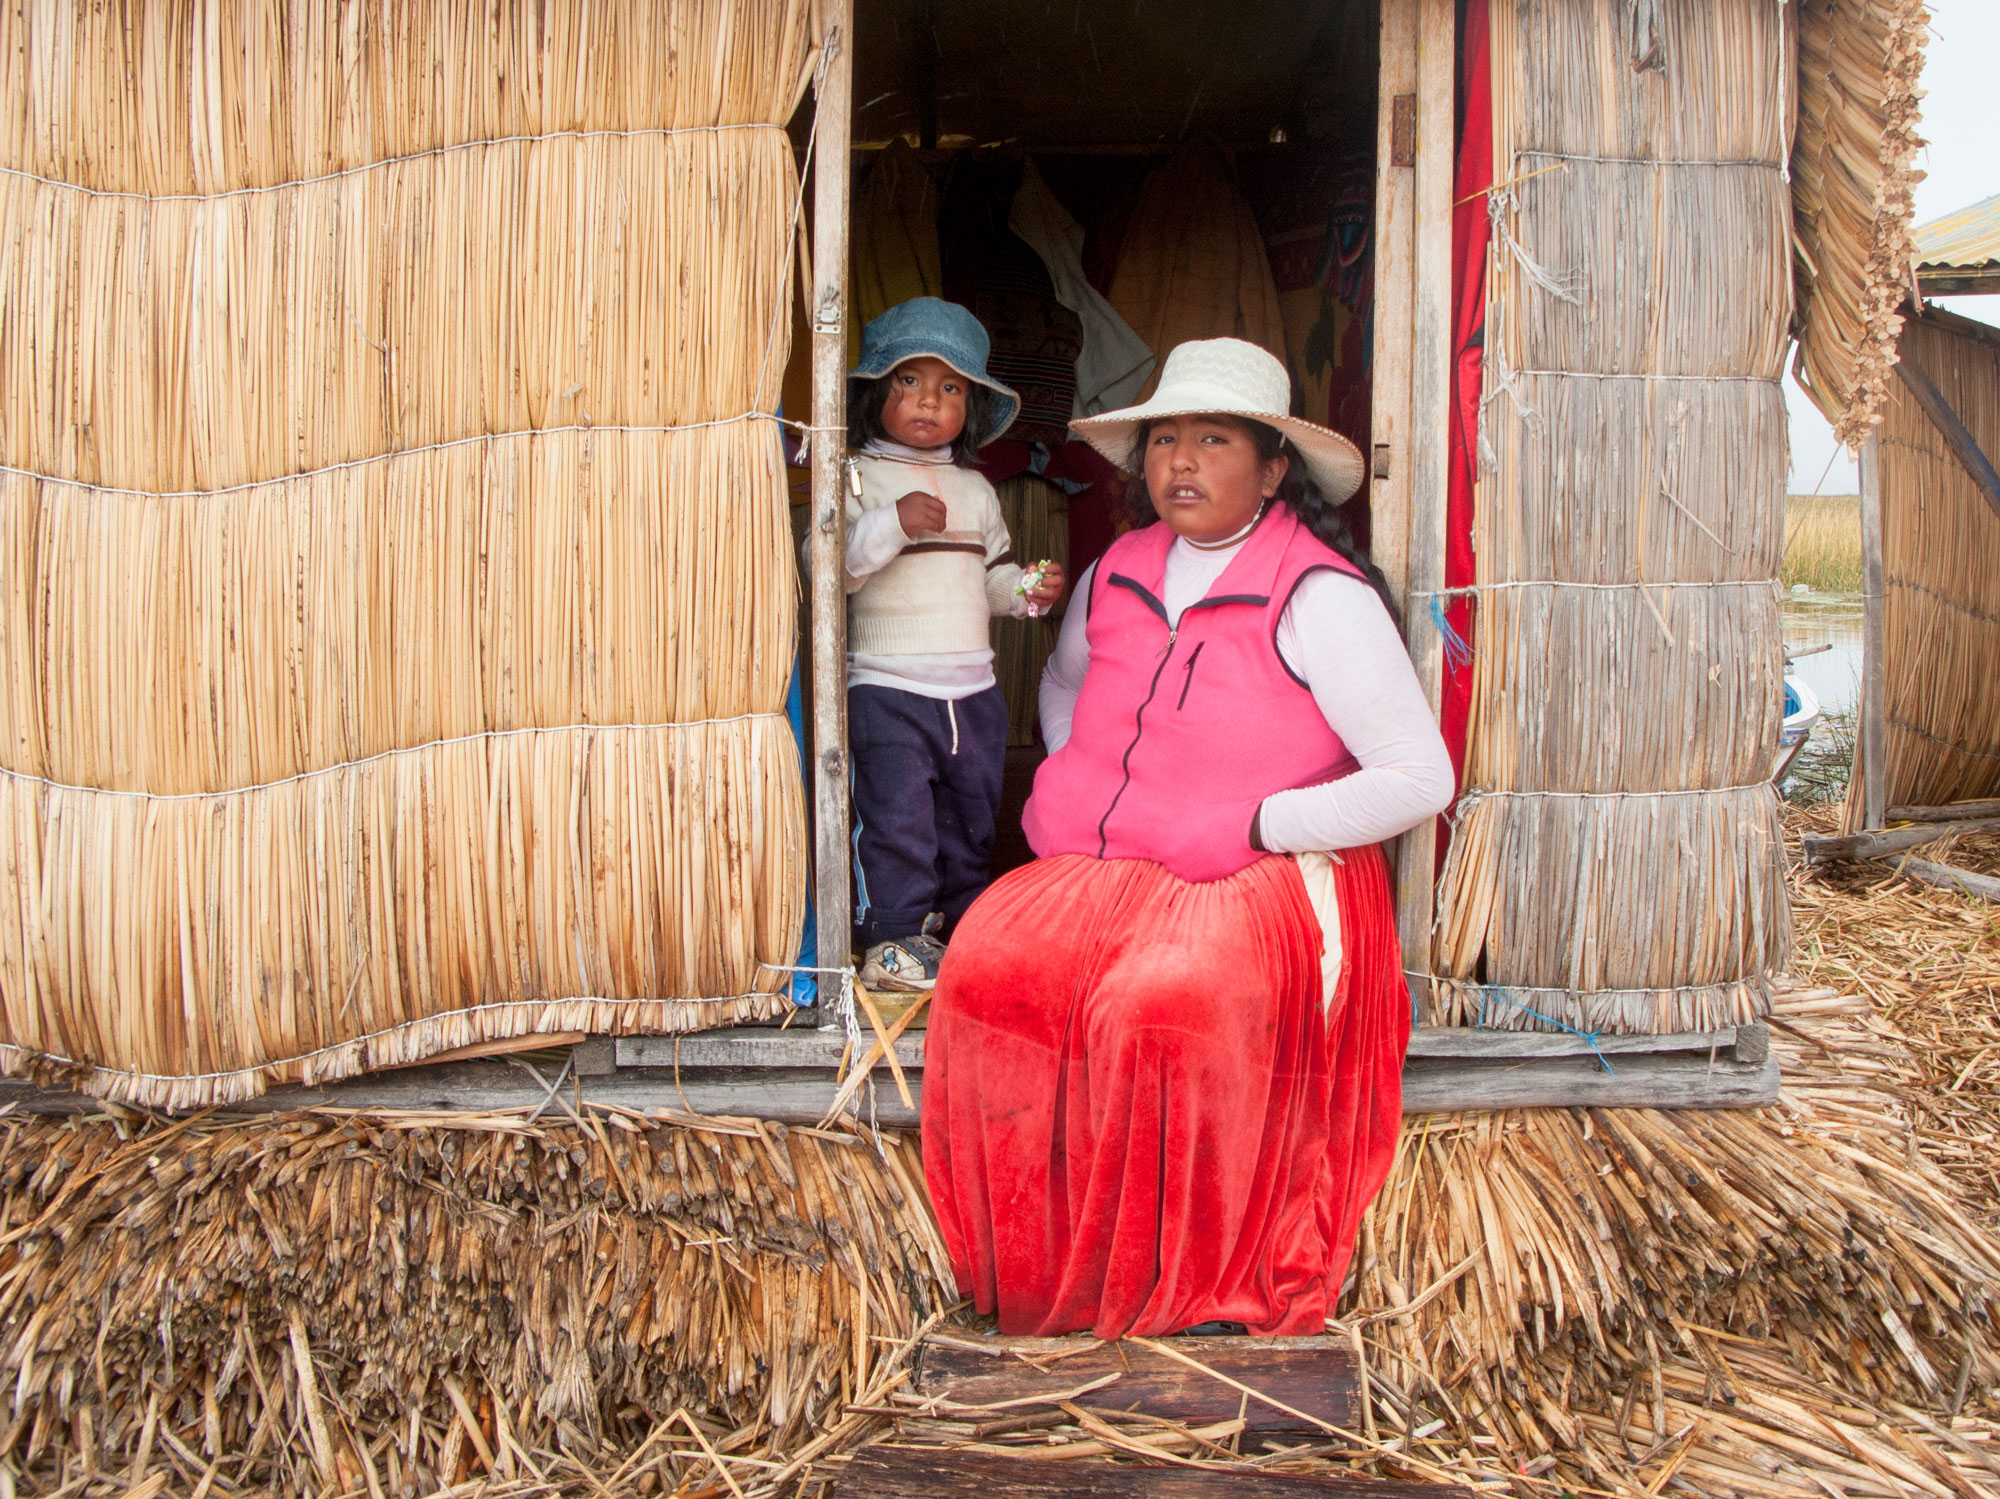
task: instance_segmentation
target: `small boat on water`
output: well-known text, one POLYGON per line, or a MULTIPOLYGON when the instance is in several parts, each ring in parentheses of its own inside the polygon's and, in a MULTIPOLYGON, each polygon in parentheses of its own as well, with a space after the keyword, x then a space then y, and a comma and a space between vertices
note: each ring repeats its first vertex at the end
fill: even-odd
POLYGON ((1779 751, 1773 776, 1774 783, 1781 783, 1805 745, 1813 728, 1822 716, 1822 706, 1817 696, 1802 679, 1789 673, 1783 678, 1784 696, 1784 710, 1779 751))

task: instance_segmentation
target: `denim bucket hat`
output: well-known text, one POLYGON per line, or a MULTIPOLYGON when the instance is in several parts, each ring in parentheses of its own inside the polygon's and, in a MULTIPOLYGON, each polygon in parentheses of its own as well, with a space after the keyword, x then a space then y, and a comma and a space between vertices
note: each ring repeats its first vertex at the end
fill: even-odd
POLYGON ((1022 404, 1016 392, 990 377, 985 369, 991 342, 985 327, 963 306, 928 296, 909 299, 892 307, 865 324, 858 365, 848 373, 849 383, 880 378, 907 360, 926 356, 938 358, 966 379, 986 387, 998 397, 985 431, 973 433, 974 447, 980 447, 998 437, 1012 424, 1022 404))

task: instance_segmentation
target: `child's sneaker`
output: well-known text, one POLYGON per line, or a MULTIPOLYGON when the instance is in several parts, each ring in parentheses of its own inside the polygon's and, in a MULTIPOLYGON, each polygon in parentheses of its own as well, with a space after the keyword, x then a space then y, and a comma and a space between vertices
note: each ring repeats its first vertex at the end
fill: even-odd
POLYGON ((934 987, 946 946, 935 934, 941 926, 941 916, 934 913, 926 918, 921 931, 913 936, 879 942, 868 949, 860 976, 862 982, 873 989, 923 993, 934 987))

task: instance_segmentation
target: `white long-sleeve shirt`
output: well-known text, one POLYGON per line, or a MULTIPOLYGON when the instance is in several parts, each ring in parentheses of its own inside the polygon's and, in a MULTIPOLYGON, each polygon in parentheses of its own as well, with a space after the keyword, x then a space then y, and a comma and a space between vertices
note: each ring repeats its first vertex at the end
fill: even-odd
MULTIPOLYGON (((1346 574, 1327 571, 1307 575, 1280 619, 1275 643, 1285 664, 1307 684, 1322 714, 1361 767, 1352 774, 1320 785, 1283 791, 1264 799, 1258 818, 1259 843, 1270 852, 1299 853, 1364 846, 1400 834, 1447 808, 1455 788, 1452 767, 1434 718, 1391 617, 1369 584, 1346 574)), ((1069 738, 1074 706, 1088 669, 1087 607, 1095 565, 1080 578, 1039 690, 1042 733, 1051 753, 1069 738)), ((1166 560, 1163 599, 1170 623, 1176 626, 1184 609, 1206 595, 1239 548, 1205 550, 1177 538, 1166 560)))
MULTIPOLYGON (((879 441, 864 448, 864 484, 873 503, 848 502, 844 589, 851 598, 906 551, 914 542, 901 527, 894 499, 914 488, 929 489, 943 499, 948 489, 958 495, 959 506, 979 521, 979 543, 990 554, 985 583, 986 613, 1018 616, 1026 614, 1026 600, 1012 591, 1022 572, 1008 552, 1004 524, 991 488, 978 474, 953 467, 949 448, 922 450, 879 441)), ((878 685, 937 699, 959 700, 996 686, 993 649, 981 648, 937 652, 853 650, 848 657, 849 686, 878 685)))

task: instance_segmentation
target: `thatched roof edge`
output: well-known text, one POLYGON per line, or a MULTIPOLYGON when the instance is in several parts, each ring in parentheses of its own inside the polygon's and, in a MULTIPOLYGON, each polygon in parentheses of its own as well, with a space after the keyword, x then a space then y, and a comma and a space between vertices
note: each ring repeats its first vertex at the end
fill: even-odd
POLYGON ((1923 0, 1803 0, 1799 12, 1799 111, 1793 155, 1797 359, 1794 374, 1844 442, 1857 443, 1882 406, 1902 324, 1902 305, 1913 286, 1912 188, 1925 176, 1914 161, 1923 145, 1919 87, 1930 17, 1923 0))

